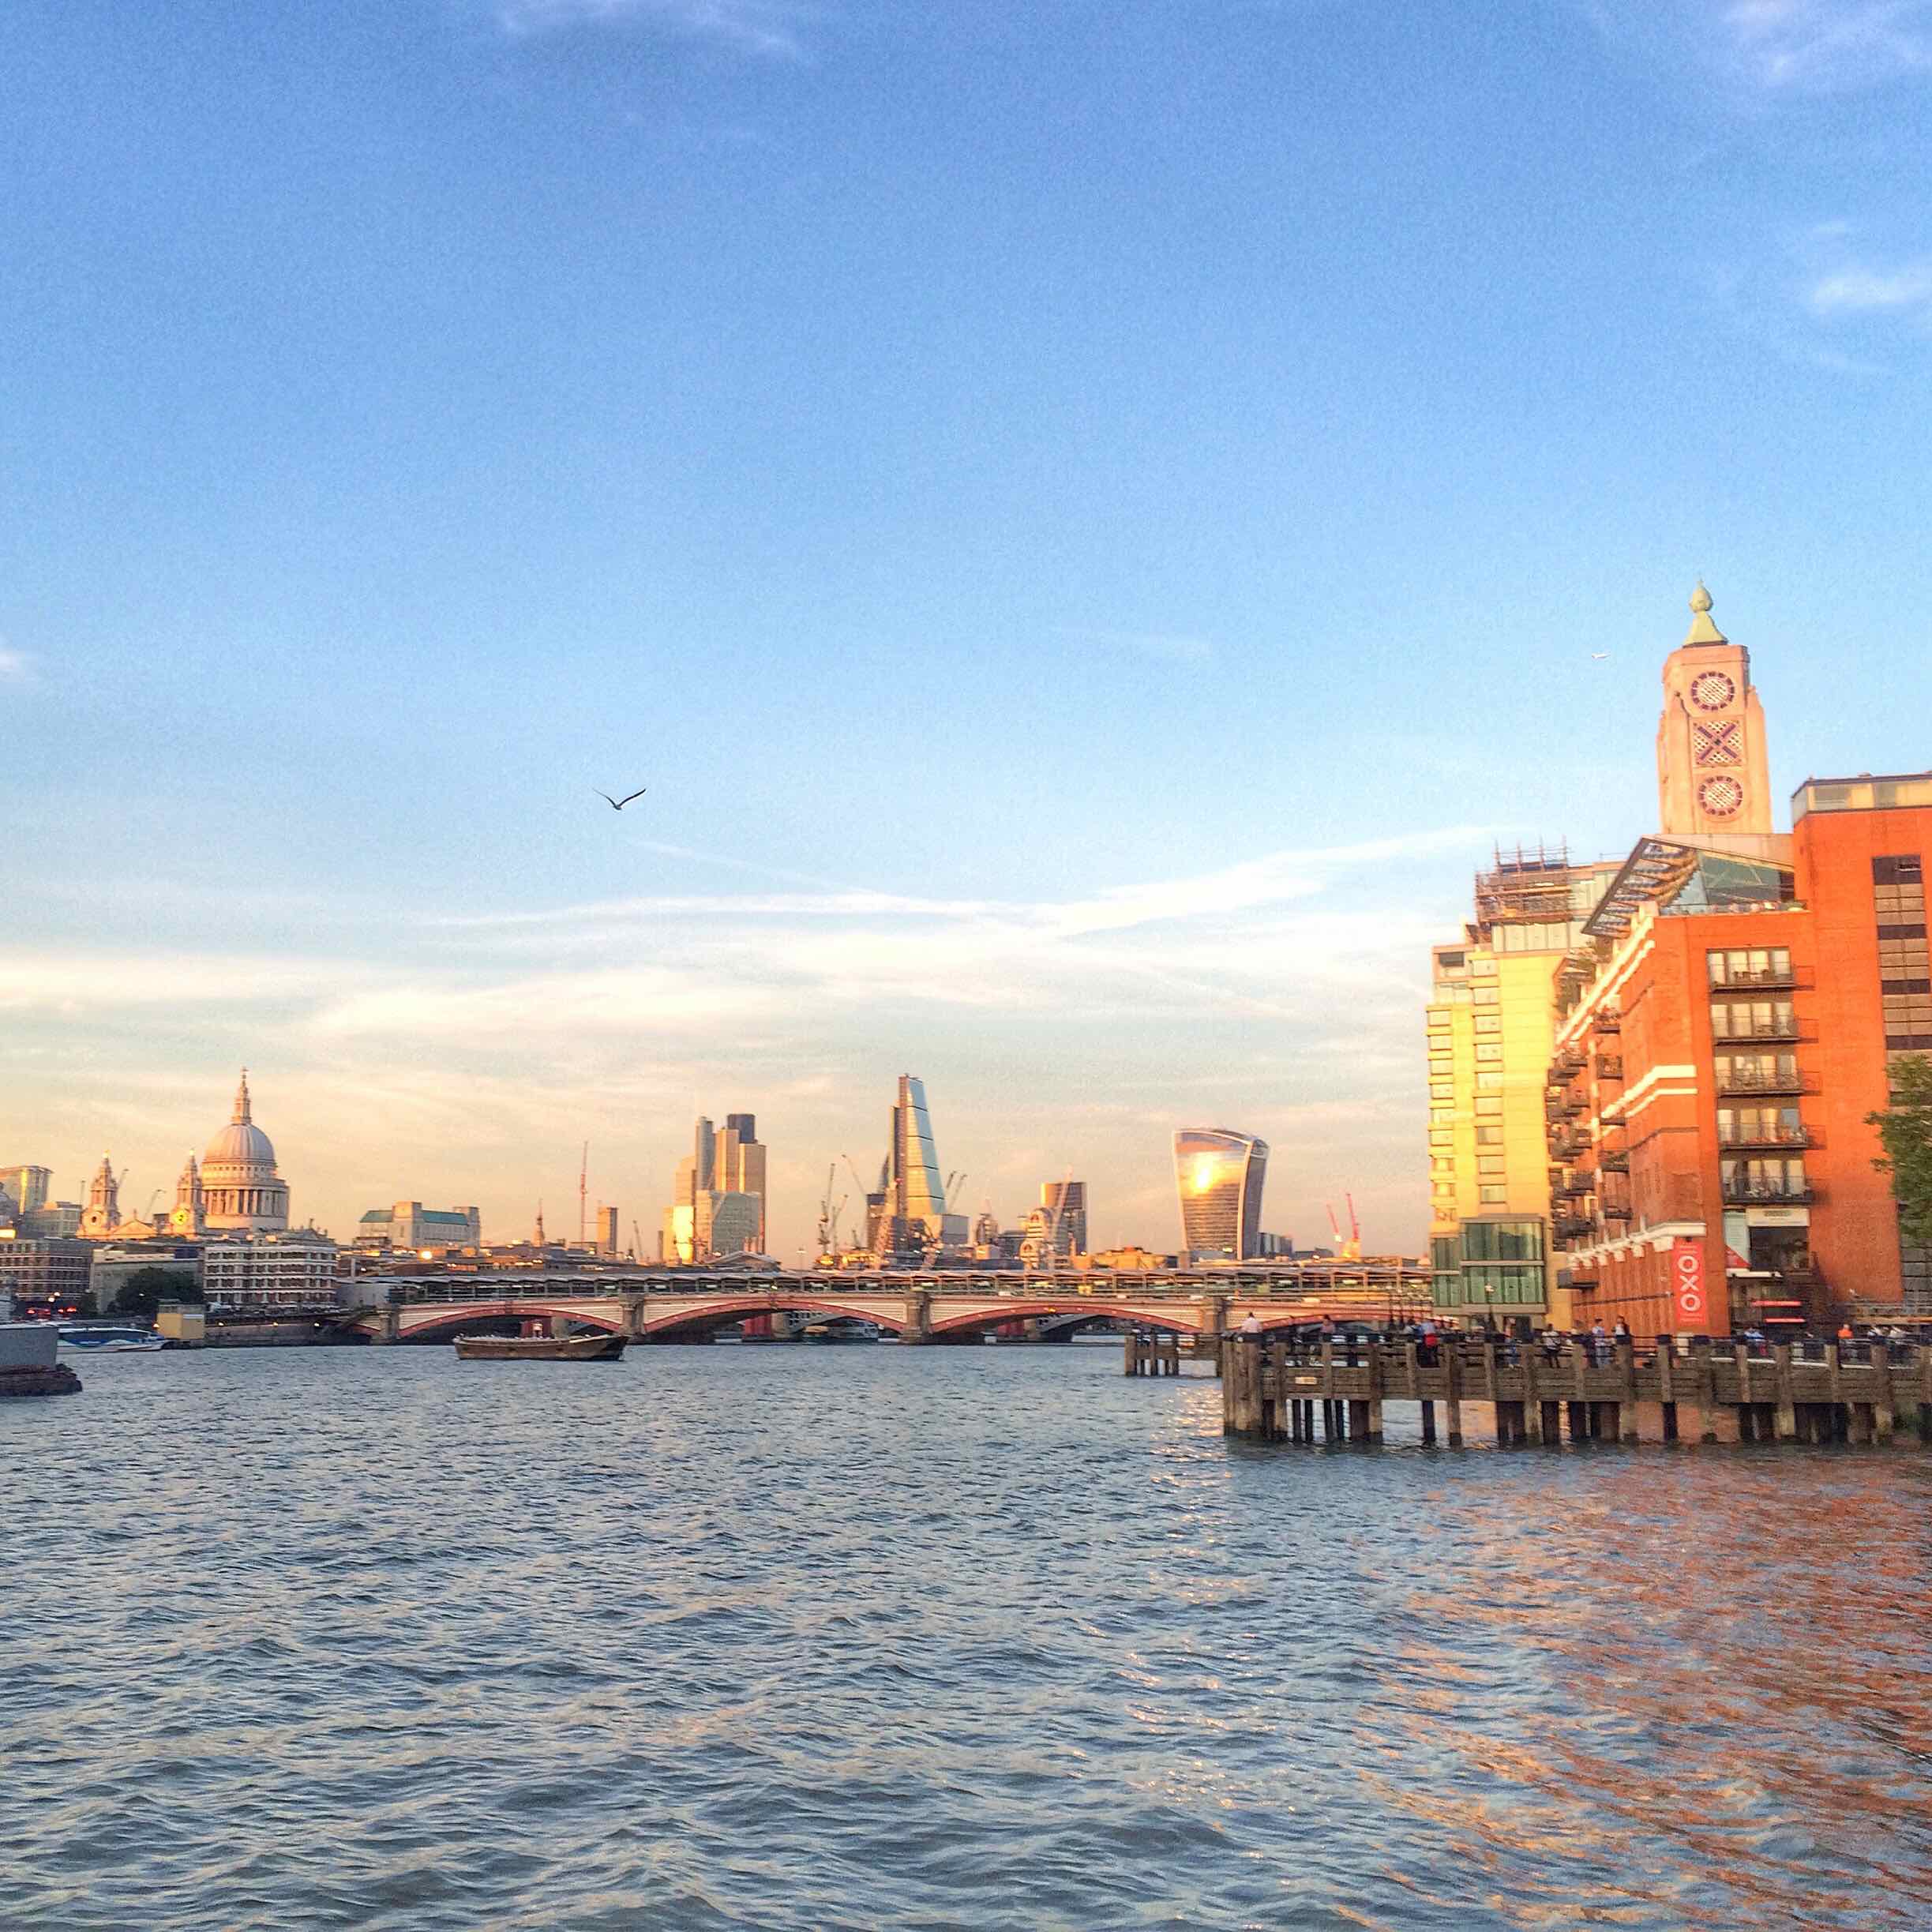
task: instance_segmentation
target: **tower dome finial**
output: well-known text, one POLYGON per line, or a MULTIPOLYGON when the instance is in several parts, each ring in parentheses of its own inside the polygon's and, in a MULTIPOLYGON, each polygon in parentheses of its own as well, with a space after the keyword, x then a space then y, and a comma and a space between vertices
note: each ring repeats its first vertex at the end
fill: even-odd
POLYGON ((250 1098, 247 1080, 247 1070, 245 1066, 242 1070, 231 1124, 249 1124, 251 1120, 250 1098))
POLYGON ((1713 606, 1713 599, 1701 576, 1689 601, 1693 621, 1685 640, 1686 644, 1724 643, 1729 642, 1724 633, 1717 628, 1709 614, 1713 606))

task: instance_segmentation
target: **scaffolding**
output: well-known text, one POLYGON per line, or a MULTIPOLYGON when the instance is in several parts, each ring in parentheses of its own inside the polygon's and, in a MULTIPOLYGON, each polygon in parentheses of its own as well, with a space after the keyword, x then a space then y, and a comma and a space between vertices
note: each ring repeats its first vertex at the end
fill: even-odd
POLYGON ((1491 868, 1476 876, 1475 906, 1478 926, 1485 930, 1495 924, 1562 924, 1570 921, 1572 869, 1566 841, 1539 842, 1533 846, 1519 844, 1511 851, 1496 846, 1491 868))

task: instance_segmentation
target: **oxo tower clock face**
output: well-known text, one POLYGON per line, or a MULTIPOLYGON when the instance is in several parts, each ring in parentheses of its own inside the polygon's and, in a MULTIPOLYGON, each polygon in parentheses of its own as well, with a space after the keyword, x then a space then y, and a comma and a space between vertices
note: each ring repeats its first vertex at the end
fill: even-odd
POLYGON ((1744 801, 1743 787, 1736 778, 1726 775, 1705 778, 1698 789, 1698 802, 1704 811, 1712 816, 1727 817, 1736 813, 1744 801))
POLYGON ((1690 685, 1690 695, 1694 703, 1701 709, 1713 711, 1724 709, 1733 702, 1736 696, 1736 688, 1731 679, 1721 671, 1706 671, 1695 677, 1690 685))

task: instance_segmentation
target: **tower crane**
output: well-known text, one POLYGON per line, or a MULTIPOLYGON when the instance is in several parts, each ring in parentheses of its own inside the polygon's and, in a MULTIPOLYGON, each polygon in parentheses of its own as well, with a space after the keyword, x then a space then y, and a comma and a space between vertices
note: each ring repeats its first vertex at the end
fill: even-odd
POLYGON ((1331 1203, 1326 1204, 1333 1236, 1337 1258, 1343 1260, 1353 1261, 1360 1259, 1361 1244, 1359 1226, 1351 1195, 1345 1192, 1345 1199, 1349 1208, 1351 1232, 1345 1239, 1331 1203))
POLYGON ((819 1251, 822 1257, 835 1257, 838 1251, 838 1220, 846 1203, 846 1197, 841 1197, 835 1202, 833 1196, 837 1169, 835 1161, 828 1166, 827 1189, 821 1201, 818 1226, 819 1251))

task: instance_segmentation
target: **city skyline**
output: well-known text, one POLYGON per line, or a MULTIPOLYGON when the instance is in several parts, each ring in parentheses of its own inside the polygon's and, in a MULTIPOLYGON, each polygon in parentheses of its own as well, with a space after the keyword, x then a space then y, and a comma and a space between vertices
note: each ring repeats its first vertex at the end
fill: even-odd
POLYGON ((1416 59, 1413 24, 1356 8, 981 9, 865 23, 845 8, 412 6, 291 19, 265 39, 233 0, 106 17, 30 0, 13 11, 13 124, 37 171, 0 226, 37 306, 0 362, 17 459, 0 482, 0 699, 12 730, 0 793, 11 836, 0 947, 0 1135, 77 1199, 105 1144, 134 1169, 138 1209, 243 1062, 268 1082, 302 1217, 346 1229, 373 1202, 478 1202, 491 1229, 523 1232, 541 1195, 565 1225, 586 1139, 594 1191, 648 1228, 702 1097, 726 1095, 769 1124, 775 1252, 809 1249, 826 1162, 876 1158, 878 1095, 917 1065, 942 1109, 947 1155, 1009 1222, 1070 1162, 1094 1183, 1098 1240, 1171 1242, 1168 1135, 1188 1120, 1238 1120, 1276 1146, 1270 1225, 1319 1241, 1324 1202, 1353 1191, 1371 1247, 1420 1253, 1427 1223, 1416 1034, 1427 947, 1462 919, 1469 876, 1500 840, 1615 857, 1650 816, 1656 667, 1700 571, 1776 710, 1776 811, 1810 775, 1923 765, 1932 572, 1918 527, 1932 427, 1898 402, 1925 373, 1924 39, 1859 7, 1521 6, 1513 33, 1442 17, 1416 59))
MULTIPOLYGON (((1198 879, 1128 888, 1052 912, 1029 932, 1020 925, 1022 906, 892 905, 891 913, 928 920, 932 929, 902 947, 938 975, 976 967, 993 974, 1037 965, 1028 948, 1113 932, 1139 934, 1197 923, 1234 932, 1240 913, 1257 920, 1271 962, 1300 935, 1334 945, 1349 934, 1349 920, 1334 913, 1281 911, 1375 884, 1369 905, 1387 891, 1383 868, 1416 879, 1416 898, 1377 913, 1366 933, 1375 967, 1364 974, 1360 952, 1302 963, 1303 982, 1266 989, 1251 966, 1246 988, 1225 960, 1215 963, 1220 983, 1182 982, 1241 1019, 1289 1019, 1288 995, 1318 996, 1302 1008, 1338 1028, 1382 1005, 1386 1055, 1352 1062, 1352 1091, 1311 1090, 1292 1103, 1231 1101, 1225 1111, 1251 1120, 1262 1139, 1289 1142, 1281 1120, 1315 1129, 1295 1134, 1296 1163, 1277 1162, 1270 1218, 1304 1249, 1323 1244, 1321 1202, 1351 1188, 1370 1218, 1367 1244, 1372 1251, 1420 1254, 1426 1248, 1428 1206, 1421 1155, 1423 1113, 1413 1092, 1423 1055, 1414 1028, 1427 990, 1427 947, 1465 914, 1450 867, 1434 855, 1466 852, 1461 865, 1480 865, 1496 831, 1452 827, 1416 837, 1322 852, 1276 853, 1198 879), (943 952, 954 932, 973 940, 957 958, 943 952), (1417 910, 1432 892, 1443 910, 1426 917, 1417 910), (1395 932, 1410 956, 1396 958, 1395 932), (1406 1112, 1412 1130, 1405 1135, 1397 1124, 1406 1112), (1415 967, 1418 943, 1426 964, 1415 967)), ((368 1200, 403 1193, 425 1199, 480 1199, 489 1240, 520 1240, 540 1199, 549 1199, 559 1238, 568 1234, 561 1219, 581 1143, 565 1142, 546 1165, 541 1143, 520 1142, 508 1118, 492 1136, 476 1166, 500 1176, 494 1187, 478 1178, 458 1149, 413 1161, 408 1175, 390 1174, 377 1138, 362 1165, 346 1167, 328 1130, 317 1161, 302 1162, 325 1176, 301 1214, 348 1240, 368 1200), (525 1196, 500 1178, 509 1172, 542 1184, 525 1196), (331 1185, 331 1172, 360 1176, 331 1185)), ((1161 1118, 1158 1094, 1203 1091, 1202 1074, 1183 1066, 1172 1074, 1146 1073, 1147 1102, 1131 1112, 1146 1130, 1127 1147, 1117 1179, 1109 1173, 1097 1245, 1139 1244, 1161 1252, 1173 1247, 1172 1138, 1179 1106, 1161 1118)), ((1092 1170, 1105 1165, 1075 1137, 1050 1142, 1041 1135, 1019 1152, 1009 1151, 1011 1121, 1052 1115, 1052 1098, 1009 1091, 966 1117, 984 1158, 960 1162, 972 1179, 958 1210, 971 1217, 989 1202, 1003 1226, 1018 1226, 1045 1173, 1067 1160, 1092 1170)), ((623 1079, 606 1084, 587 1074, 579 1102, 603 1133, 591 1132, 592 1191, 599 1204, 615 1203, 626 1236, 632 1219, 649 1229, 658 1221, 662 1184, 648 1170, 673 1163, 650 1151, 626 1171, 623 1149, 689 1146, 690 1116, 614 1125, 613 1116, 631 1112, 623 1079)), ((808 894, 766 899, 700 900, 680 906, 631 904, 566 909, 559 919, 632 929, 652 915, 714 917, 728 906, 748 919, 869 916, 875 908, 867 895, 838 895, 822 907, 808 894)), ((790 1145, 771 1161, 772 1253, 785 1261, 815 1251, 812 1232, 835 1130, 809 1152, 790 1145)), ((741 1093, 749 1112, 768 1116, 776 1103, 759 1097, 766 1090, 788 1097, 805 1120, 848 1120, 863 1171, 877 1131, 864 1127, 875 1101, 848 1097, 822 1065, 818 1074, 741 1093)), ((116 1167, 131 1174, 129 1199, 137 1206, 149 1187, 172 1189, 174 1174, 151 1173, 146 1150, 178 1143, 178 1135, 120 1095, 101 1109, 117 1131, 96 1143, 117 1145, 116 1167)), ((99 1165, 66 1161, 51 1135, 34 1145, 32 1120, 9 1112, 5 1123, 31 1158, 54 1169, 53 1198, 85 1199, 85 1180, 65 1180, 99 1165)), ((1238 1064, 1239 1045, 1229 1046, 1230 1073, 1210 1076, 1212 1091, 1279 1094, 1284 1056, 1238 1064)), ((479 1000, 475 1022, 490 1035, 499 1062, 516 1047, 493 1029, 508 1000, 479 1000)), ((952 1066, 970 1087, 976 1068, 940 1037, 933 1050, 912 1049, 924 1063, 952 1066)), ((307 1062, 336 1107, 358 1105, 340 1074, 307 1062)), ((1653 762, 1641 737, 1630 749, 1633 782, 1655 794, 1653 762)), ((474 1111, 460 1092, 438 1102, 437 1118, 476 1127, 474 1111)), ((376 1084, 387 1096, 377 1114, 421 1109, 421 1093, 376 1084)), ((1326 1058, 1339 1065, 1360 1050, 1360 1038, 1339 1030, 1329 1036, 1326 1058)), ((478 1082, 508 1095, 505 1107, 527 1112, 513 1081, 478 1075, 478 1082)), ((1118 1108, 1104 1113, 1096 1140, 1124 1145, 1118 1108)), ((303 1118, 302 1096, 295 1086, 277 1099, 277 1117, 303 1118)), ((52 1110, 57 1117, 85 1124, 78 1108, 66 1100, 52 1110)), ((138 1073, 129 1083, 139 1091, 159 1088, 153 1075, 138 1073)), ((692 1066, 693 1087, 713 1082, 704 1067, 692 1066)), ((1008 998, 997 1009, 1024 1016, 1025 1002, 1008 998)), ((1065 1109, 1071 1117, 1095 1114, 1090 1101, 1065 1109)), ((1641 793, 1626 823, 1645 822, 1641 793)), ((337 1021, 318 1030, 325 1045, 342 1024, 337 1021)), ((1789 823, 1783 797, 1773 807, 1779 823, 1789 823)), ((181 1076, 183 1090, 202 1084, 198 1077, 181 1076)), ((534 922, 520 914, 508 922, 516 930, 534 922)))

